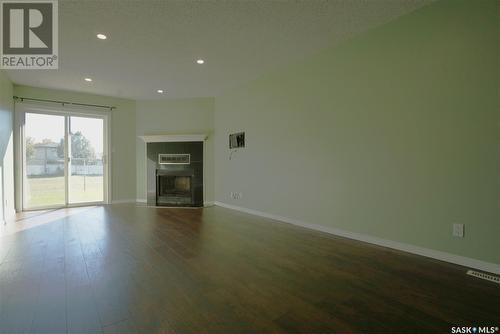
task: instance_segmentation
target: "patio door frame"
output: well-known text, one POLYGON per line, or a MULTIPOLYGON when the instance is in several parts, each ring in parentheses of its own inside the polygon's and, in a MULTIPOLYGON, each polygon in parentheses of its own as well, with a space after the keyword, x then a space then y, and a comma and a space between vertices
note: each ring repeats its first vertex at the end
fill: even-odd
POLYGON ((86 108, 62 105, 58 106, 35 103, 21 102, 17 102, 15 110, 16 136, 15 146, 16 178, 16 211, 27 211, 96 205, 109 204, 111 196, 111 162, 109 158, 109 154, 111 146, 110 137, 110 118, 111 114, 109 111, 95 110, 90 108, 86 108), (39 114, 60 116, 64 116, 64 146, 64 163, 65 203, 62 205, 52 205, 32 207, 26 207, 26 194, 27 172, 26 149, 25 122, 27 113, 34 114, 39 114), (75 203, 70 203, 69 199, 70 177, 70 151, 69 145, 70 135, 70 116, 94 118, 103 120, 103 182, 103 201, 75 203))

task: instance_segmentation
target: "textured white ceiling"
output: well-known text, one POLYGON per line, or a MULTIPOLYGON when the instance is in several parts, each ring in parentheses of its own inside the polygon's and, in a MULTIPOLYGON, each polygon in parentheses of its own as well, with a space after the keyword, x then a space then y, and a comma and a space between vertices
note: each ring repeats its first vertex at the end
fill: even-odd
POLYGON ((11 70, 7 73, 15 83, 40 87, 61 89, 138 99, 182 97, 214 96, 257 77, 269 70, 300 59, 321 49, 339 42, 353 35, 387 22, 426 4, 432 0, 406 0, 254 1, 159 1, 145 0, 141 1, 111 0, 92 1, 82 0, 77 1, 59 0, 59 29, 60 61, 59 70, 11 70), (96 39, 96 33, 105 33, 109 38, 104 41, 96 39), (206 64, 198 65, 194 62, 198 58, 206 59, 206 64), (90 77, 94 80, 91 84, 83 81, 84 77, 90 77), (167 92, 162 95, 156 93, 156 89, 163 89, 167 92))

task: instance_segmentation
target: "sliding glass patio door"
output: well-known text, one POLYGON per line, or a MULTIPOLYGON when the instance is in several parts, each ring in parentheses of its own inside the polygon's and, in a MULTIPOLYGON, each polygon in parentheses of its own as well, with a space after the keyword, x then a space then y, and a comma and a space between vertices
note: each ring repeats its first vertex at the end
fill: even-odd
POLYGON ((105 203, 107 196, 107 167, 106 160, 107 151, 106 122, 106 116, 94 116, 66 113, 60 114, 56 113, 24 112, 23 148, 23 209, 27 210, 53 208, 78 205, 105 203))
POLYGON ((68 147, 70 159, 69 160, 69 181, 68 202, 72 204, 92 202, 103 202, 104 198, 104 165, 103 161, 104 151, 104 123, 103 119, 83 117, 79 117, 69 116, 69 142, 71 143, 68 147))

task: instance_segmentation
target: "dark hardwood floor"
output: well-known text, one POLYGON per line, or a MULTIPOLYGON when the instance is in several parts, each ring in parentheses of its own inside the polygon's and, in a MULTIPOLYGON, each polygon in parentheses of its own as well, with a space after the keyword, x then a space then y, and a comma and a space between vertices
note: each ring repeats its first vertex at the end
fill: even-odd
POLYGON ((372 245, 319 233, 217 207, 202 209, 158 209, 125 204, 111 206, 60 210, 19 215, 16 221, 0 229, 0 333, 341 333, 451 333, 451 326, 500 326, 500 285, 465 275, 465 268, 372 245))

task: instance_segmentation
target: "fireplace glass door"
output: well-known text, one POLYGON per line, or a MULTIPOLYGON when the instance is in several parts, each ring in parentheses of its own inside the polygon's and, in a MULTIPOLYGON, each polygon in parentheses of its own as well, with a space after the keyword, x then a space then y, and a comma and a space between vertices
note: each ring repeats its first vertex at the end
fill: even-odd
POLYGON ((193 205, 192 176, 180 175, 163 175, 159 174, 157 177, 157 203, 165 205, 193 205))

